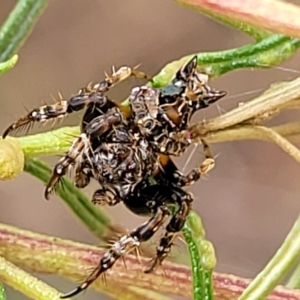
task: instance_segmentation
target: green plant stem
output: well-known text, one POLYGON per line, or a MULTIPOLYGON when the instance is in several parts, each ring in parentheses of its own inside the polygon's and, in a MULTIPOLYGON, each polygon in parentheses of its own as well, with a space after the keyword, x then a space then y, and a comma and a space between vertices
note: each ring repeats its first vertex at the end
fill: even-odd
POLYGON ((214 267, 216 263, 216 259, 213 251, 208 251, 207 252, 208 248, 213 249, 210 243, 204 239, 205 233, 203 228, 202 223, 199 217, 195 212, 191 211, 184 226, 182 230, 183 234, 188 246, 189 250, 192 268, 193 286, 193 290, 194 300, 211 300, 214 298, 213 289, 212 272, 214 267), (211 246, 207 247, 209 243, 211 246))
POLYGON ((286 285, 288 287, 294 289, 299 289, 300 287, 300 265, 298 261, 298 264, 296 268, 290 277, 286 285))
MULTIPOLYGON (((89 229, 94 235, 101 239, 108 234, 112 232, 119 231, 119 227, 115 226, 114 225, 108 215, 102 210, 91 204, 90 200, 78 189, 67 179, 63 179, 62 185, 59 185, 56 192, 71 209, 79 218, 89 229)), ((48 183, 51 175, 52 171, 46 164, 37 159, 26 158, 24 170, 30 174, 41 180, 45 183, 48 183)))
POLYGON ((279 283, 287 274, 295 264, 299 261, 300 249, 300 214, 293 227, 286 238, 284 242, 278 250, 274 257, 270 260, 266 267, 262 270, 250 284, 240 297, 239 300, 250 300, 254 299, 256 300, 265 299, 279 283))
POLYGON ((0 30, 0 62, 4 62, 11 58, 14 53, 19 49, 31 32, 39 17, 45 8, 48 3, 48 0, 19 0, 16 5, 3 25, 0 30))
POLYGON ((3 180, 10 180, 15 178, 23 171, 24 163, 24 154, 22 150, 20 142, 16 139, 12 138, 9 138, 4 140, 0 140, 0 179, 3 180))
POLYGON ((80 133, 79 127, 63 127, 63 128, 55 130, 45 133, 26 136, 18 138, 21 144, 25 157, 29 157, 51 155, 62 154, 68 150, 75 136, 78 136, 80 133))
POLYGON ((12 58, 4 62, 1 62, 0 64, 0 74, 2 74, 8 71, 14 67, 18 60, 18 55, 15 55, 11 57, 12 58))
POLYGON ((164 67, 159 74, 154 77, 152 85, 157 88, 162 87, 168 84, 175 73, 181 66, 193 56, 197 54, 198 60, 198 64, 201 70, 202 70, 211 76, 219 76, 225 73, 242 68, 266 68, 274 66, 282 62, 291 56, 299 48, 300 44, 299 39, 293 39, 280 35, 272 35, 256 43, 229 50, 209 53, 199 53, 186 56, 176 61, 171 62, 164 67))
MULTIPOLYGON (((6 260, 2 257, 0 257, 0 277, 3 282, 26 295, 28 298, 38 300, 50 300, 59 299, 59 293, 53 288, 49 286, 45 283, 25 272, 6 260)), ((1 293, 0 298, 1 300, 1 293)))
POLYGON ((6 300, 6 295, 4 287, 1 281, 0 284, 0 300, 6 300))

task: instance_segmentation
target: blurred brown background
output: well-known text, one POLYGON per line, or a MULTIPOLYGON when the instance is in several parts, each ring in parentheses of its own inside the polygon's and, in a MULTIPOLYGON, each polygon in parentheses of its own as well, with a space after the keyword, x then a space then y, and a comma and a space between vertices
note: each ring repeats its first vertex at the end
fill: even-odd
MULTIPOLYGON (((248 37, 237 31, 223 26, 197 13, 179 6, 173 1, 146 0, 142 1, 52 0, 30 37, 19 53, 20 59, 16 68, 1 77, 0 84, 0 127, 2 131, 18 117, 25 113, 24 106, 31 108, 39 106, 42 100, 52 101, 50 95, 59 91, 67 97, 89 82, 102 79, 104 70, 109 71, 112 65, 118 67, 126 64, 132 66, 142 63, 142 69, 151 75, 155 74, 168 62, 188 54, 206 51, 215 51, 237 47, 250 42, 248 37)), ((218 259, 217 270, 252 278, 273 255, 297 217, 300 205, 299 165, 274 144, 256 141, 243 141, 211 145, 213 153, 218 156, 216 166, 208 178, 197 183, 190 189, 195 195, 194 209, 202 216, 208 237, 214 244, 218 259)), ((37 232, 94 244, 96 240, 68 209, 59 198, 54 197, 47 203, 43 198, 44 184, 24 173, 16 180, 9 182, 1 182, 0 221, 37 232)), ((228 91, 228 97, 220 103, 198 113, 194 121, 215 116, 234 107, 240 102, 250 99, 260 93, 244 94, 259 89, 267 89, 271 83, 295 78, 298 74, 273 68, 268 70, 241 70, 230 73, 211 83, 214 87, 228 91)), ((145 220, 139 217, 134 217, 120 205, 108 210, 117 221, 131 228, 145 220)), ((138 84, 134 79, 112 91, 113 98, 120 101, 126 98, 131 86, 138 84)), ((62 291, 68 291, 74 284, 49 276, 41 277, 62 291)), ((2 23, 16 1, 1 1, 0 19, 2 23)), ((284 113, 271 124, 299 119, 298 113, 284 113)), ((199 146, 186 171, 204 159, 199 146)), ((297 55, 283 66, 299 71, 300 56, 297 55)), ((105 299, 90 290, 76 299, 105 299)), ((23 296, 8 289, 8 299, 25 299, 23 296)), ((64 124, 77 124, 81 118, 77 115, 67 119, 64 124)), ((176 161, 181 167, 188 156, 188 152, 184 157, 176 161)), ((93 185, 85 190, 90 196, 97 185, 93 185)))

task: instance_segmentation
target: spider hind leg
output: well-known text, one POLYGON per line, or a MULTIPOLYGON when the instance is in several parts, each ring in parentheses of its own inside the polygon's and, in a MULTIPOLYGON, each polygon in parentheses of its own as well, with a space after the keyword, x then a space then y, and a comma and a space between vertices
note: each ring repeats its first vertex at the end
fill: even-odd
POLYGON ((65 299, 76 295, 90 286, 98 277, 111 268, 112 268, 116 261, 120 258, 125 254, 130 252, 136 249, 140 246, 140 243, 146 241, 151 238, 154 234, 161 226, 169 214, 168 210, 164 207, 158 207, 156 212, 152 218, 147 222, 140 226, 129 234, 123 236, 116 242, 112 246, 104 255, 100 260, 99 264, 86 280, 80 285, 73 290, 67 293, 60 296, 63 299, 65 299))

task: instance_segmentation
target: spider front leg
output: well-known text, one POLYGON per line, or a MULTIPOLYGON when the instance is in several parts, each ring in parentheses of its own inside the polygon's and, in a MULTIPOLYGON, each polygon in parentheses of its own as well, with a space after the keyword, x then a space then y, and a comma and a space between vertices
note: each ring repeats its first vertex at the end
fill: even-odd
POLYGON ((91 120, 90 116, 92 112, 92 118, 100 114, 97 110, 98 109, 104 113, 110 108, 118 105, 111 101, 103 94, 116 84, 132 76, 139 78, 150 79, 145 73, 140 71, 135 68, 126 67, 122 67, 111 75, 101 82, 94 85, 90 85, 81 89, 77 95, 67 100, 61 100, 54 104, 50 105, 44 105, 31 111, 25 116, 21 118, 9 126, 4 132, 2 137, 4 138, 12 132, 26 127, 30 128, 35 122, 44 123, 49 120, 54 120, 65 117, 68 114, 90 107, 88 115, 84 117, 84 122, 87 123, 91 120))
MULTIPOLYGON (((51 178, 49 182, 46 187, 45 194, 45 198, 49 200, 49 196, 53 189, 64 175, 70 166, 78 164, 76 168, 76 175, 81 177, 84 173, 83 172, 81 163, 84 158, 88 164, 93 168, 93 163, 91 157, 92 152, 91 141, 96 138, 99 138, 111 129, 115 125, 119 124, 123 119, 122 114, 117 107, 113 107, 115 108, 110 109, 107 114, 99 116, 90 122, 86 127, 86 131, 80 135, 80 137, 76 139, 68 152, 66 156, 63 157, 55 167, 51 178)), ((76 182, 80 184, 78 177, 76 182)), ((87 180, 88 176, 83 179, 87 180)))
POLYGON ((169 212, 166 207, 158 207, 154 216, 150 220, 139 227, 127 235, 122 236, 119 241, 115 242, 109 250, 102 257, 98 266, 82 284, 70 292, 65 294, 61 295, 61 299, 65 299, 76 295, 87 288, 101 275, 108 270, 112 268, 116 261, 127 253, 131 252, 139 247, 141 242, 144 242, 151 238, 164 222, 168 216, 169 212))
POLYGON ((49 200, 49 197, 51 193, 55 187, 60 181, 61 179, 66 173, 68 169, 71 165, 75 165, 80 159, 83 155, 88 155, 88 154, 90 150, 90 142, 86 134, 82 133, 81 136, 74 141, 70 149, 66 155, 62 158, 60 160, 55 166, 53 172, 53 173, 46 187, 44 195, 47 200, 49 200))
POLYGON ((14 131, 28 127, 28 128, 36 122, 43 123, 50 120, 54 120, 65 117, 66 115, 83 109, 92 104, 93 104, 94 109, 103 107, 107 105, 107 103, 112 103, 112 101, 108 100, 103 93, 88 93, 82 92, 77 95, 73 97, 68 100, 61 100, 54 104, 50 105, 45 105, 34 109, 25 116, 21 118, 7 128, 3 134, 3 139, 9 134, 14 131))

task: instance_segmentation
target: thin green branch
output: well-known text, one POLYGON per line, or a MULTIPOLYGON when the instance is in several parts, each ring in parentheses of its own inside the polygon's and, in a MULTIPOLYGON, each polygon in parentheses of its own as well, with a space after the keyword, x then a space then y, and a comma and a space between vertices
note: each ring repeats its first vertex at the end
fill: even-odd
MULTIPOLYGON (((79 218, 89 229, 94 235, 103 240, 107 235, 120 232, 121 227, 114 225, 111 220, 109 216, 102 210, 93 205, 88 198, 67 179, 64 179, 61 185, 57 187, 57 193, 63 200, 79 218)), ((45 183, 48 183, 51 175, 52 175, 52 170, 44 163, 37 159, 26 158, 24 170, 37 178, 41 180, 45 183)))
POLYGON ((80 132, 79 127, 63 127, 63 128, 40 134, 31 135, 18 138, 21 144, 25 157, 44 156, 55 155, 64 153, 68 150, 72 142, 73 136, 78 136, 80 132))
POLYGON ((2 74, 8 71, 14 67, 18 60, 18 55, 15 55, 11 57, 12 58, 4 62, 1 62, 0 64, 0 74, 2 74))
POLYGON ((300 255, 300 214, 293 227, 286 238, 284 242, 278 250, 274 257, 271 259, 267 265, 250 284, 246 290, 244 291, 239 300, 265 299, 295 265, 299 261, 300 255))
POLYGON ((6 61, 12 57, 21 46, 24 42, 31 32, 38 19, 42 13, 48 3, 48 0, 19 0, 16 5, 3 25, 0 30, 0 62, 6 61))
POLYGON ((6 295, 4 287, 1 281, 0 284, 0 300, 6 300, 6 295))
MULTIPOLYGON (((255 130, 255 126, 251 125, 247 125, 239 126, 238 125, 225 129, 214 132, 210 132, 202 137, 210 144, 215 143, 219 143, 231 141, 246 140, 259 140, 272 142, 273 140, 267 135, 263 131, 255 130)), ((298 135, 300 134, 300 122, 295 122, 272 127, 268 128, 271 129, 280 135, 284 137, 289 141, 293 140, 294 141, 299 141, 298 135)))
POLYGON ((300 287, 300 265, 298 262, 298 264, 295 270, 294 270, 287 283, 286 286, 287 287, 294 289, 299 289, 300 287))
POLYGON ((299 40, 280 35, 272 35, 256 43, 229 50, 207 53, 199 53, 186 56, 176 61, 171 62, 164 67, 159 74, 154 77, 152 85, 155 87, 162 87, 168 84, 175 73, 180 67, 194 55, 197 55, 198 59, 198 64, 201 69, 202 70, 211 76, 219 76, 224 73, 242 68, 266 68, 274 66, 289 58, 299 48, 300 44, 299 40))
POLYGON ((23 171, 24 163, 24 154, 22 150, 20 142, 16 139, 10 138, 4 140, 0 140, 0 180, 10 180, 15 178, 23 171))
POLYGON ((214 298, 213 288, 212 273, 214 266, 215 268, 216 260, 212 244, 209 241, 205 240, 205 233, 202 224, 201 220, 195 212, 191 211, 184 226, 182 230, 183 234, 188 246, 189 250, 192 268, 193 286, 193 290, 194 300, 204 300, 202 299, 211 300, 214 298))
MULTIPOLYGON (((60 299, 60 294, 53 288, 22 270, 17 267, 10 262, 6 260, 2 257, 0 257, 0 279, 5 283, 15 289, 21 292, 29 298, 37 300, 51 300, 60 299)), ((1 292, 0 294, 0 300, 1 298, 1 292)))

